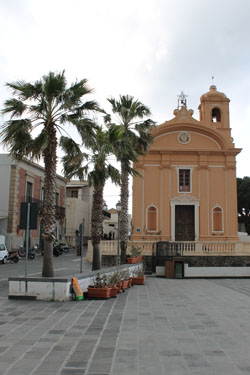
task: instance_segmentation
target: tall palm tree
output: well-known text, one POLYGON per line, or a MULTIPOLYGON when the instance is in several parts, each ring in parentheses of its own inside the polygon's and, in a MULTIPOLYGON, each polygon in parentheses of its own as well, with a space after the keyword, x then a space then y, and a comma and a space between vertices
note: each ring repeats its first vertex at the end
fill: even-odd
POLYGON ((3 124, 1 133, 2 139, 2 143, 7 146, 11 155, 15 158, 29 157, 38 160, 42 157, 44 161, 45 169, 45 192, 43 216, 43 227, 44 251, 42 277, 52 277, 54 273, 53 270, 53 246, 56 220, 55 211, 56 178, 57 152, 58 138, 67 123, 74 125, 77 130, 84 139, 88 139, 89 134, 91 135, 93 131, 93 122, 88 116, 90 111, 98 110, 98 104, 94 101, 83 101, 86 95, 93 91, 88 87, 86 79, 77 81, 67 88, 67 83, 64 72, 58 73, 51 72, 39 80, 33 83, 21 81, 6 84, 12 91, 13 97, 4 103, 3 114, 10 114, 10 119, 3 124))
POLYGON ((102 127, 98 126, 93 137, 89 138, 89 148, 92 153, 90 157, 85 153, 81 151, 81 147, 75 142, 68 138, 64 137, 61 138, 61 146, 66 154, 63 158, 64 172, 66 177, 71 178, 76 177, 82 180, 87 176, 89 185, 94 187, 93 197, 91 229, 93 250, 93 257, 92 270, 98 270, 101 268, 100 255, 100 245, 102 230, 102 226, 103 216, 102 212, 103 208, 103 192, 106 180, 109 178, 116 183, 120 183, 120 172, 108 162, 108 158, 113 152, 113 145, 117 140, 119 136, 117 127, 110 127, 107 131, 103 131, 102 127))
MULTIPOLYGON (((116 155, 121 164, 121 204, 120 225, 121 253, 121 261, 123 264, 126 260, 126 254, 128 238, 128 210, 129 188, 129 175, 133 175, 137 173, 132 167, 132 163, 138 161, 138 156, 144 154, 147 150, 149 145, 152 141, 152 137, 150 131, 154 126, 154 122, 149 118, 145 120, 145 118, 151 115, 150 109, 132 96, 127 95, 123 96, 120 95, 119 100, 112 98, 108 99, 112 107, 112 111, 116 118, 117 125, 120 130, 121 137, 116 144, 116 155)), ((112 124, 112 119, 110 115, 106 115, 106 123, 112 124)))

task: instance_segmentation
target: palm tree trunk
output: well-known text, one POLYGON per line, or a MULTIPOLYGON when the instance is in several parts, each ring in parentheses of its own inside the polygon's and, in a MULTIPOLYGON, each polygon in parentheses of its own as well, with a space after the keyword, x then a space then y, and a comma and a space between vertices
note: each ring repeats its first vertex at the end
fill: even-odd
POLYGON ((100 244, 102 229, 103 213, 102 215, 103 199, 103 186, 95 186, 93 196, 92 217, 92 235, 93 255, 92 270, 98 270, 101 268, 100 249, 100 244))
POLYGON ((121 255, 121 264, 127 263, 126 262, 126 256, 128 237, 128 210, 129 188, 129 175, 124 165, 121 165, 121 204, 120 225, 120 233, 121 255))
POLYGON ((56 131, 52 125, 48 130, 49 132, 49 138, 50 140, 48 145, 44 152, 45 174, 45 193, 43 213, 43 228, 44 250, 43 262, 42 277, 54 277, 53 262, 53 245, 55 238, 55 229, 56 225, 55 208, 56 181, 56 173, 57 157, 56 152, 57 146, 56 131))

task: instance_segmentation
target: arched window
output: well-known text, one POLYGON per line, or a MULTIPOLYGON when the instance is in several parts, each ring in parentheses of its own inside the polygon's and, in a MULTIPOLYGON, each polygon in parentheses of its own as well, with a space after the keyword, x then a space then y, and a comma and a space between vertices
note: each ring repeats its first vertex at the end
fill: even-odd
POLYGON ((157 208, 154 206, 149 206, 147 210, 147 230, 150 231, 157 231, 157 208))
POLYGON ((215 107, 212 111, 212 122, 221 122, 221 113, 220 109, 216 108, 215 107))
POLYGON ((213 227, 213 231, 216 232, 222 232, 223 230, 223 212, 221 208, 217 206, 215 207, 214 207, 212 211, 213 227))

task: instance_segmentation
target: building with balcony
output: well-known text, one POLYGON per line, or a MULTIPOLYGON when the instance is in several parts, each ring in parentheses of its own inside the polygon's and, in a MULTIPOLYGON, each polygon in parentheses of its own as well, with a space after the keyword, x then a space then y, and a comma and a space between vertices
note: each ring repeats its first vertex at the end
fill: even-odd
MULTIPOLYGON (((43 232, 42 217, 44 194, 44 168, 37 164, 28 160, 14 160, 9 154, 0 154, 0 234, 5 236, 8 249, 15 249, 25 244, 25 231, 19 228, 20 222, 20 208, 21 202, 36 202, 38 207, 37 230, 30 230, 30 246, 38 245, 41 248, 43 244, 42 234, 43 232)), ((63 240, 64 236, 65 212, 65 180, 62 176, 56 175, 56 194, 55 198, 56 210, 56 231, 55 235, 57 240, 63 240)))

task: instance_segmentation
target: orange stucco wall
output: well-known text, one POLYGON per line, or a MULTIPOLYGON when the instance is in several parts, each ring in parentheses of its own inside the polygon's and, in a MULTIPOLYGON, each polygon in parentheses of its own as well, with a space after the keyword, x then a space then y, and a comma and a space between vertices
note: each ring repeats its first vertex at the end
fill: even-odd
POLYGON ((202 96, 199 108, 201 121, 197 121, 192 117, 193 111, 188 109, 184 106, 174 111, 175 117, 154 129, 153 133, 154 141, 147 154, 141 157, 135 167, 142 177, 135 177, 133 181, 133 231, 132 238, 140 240, 175 240, 175 205, 193 205, 195 214, 194 230, 195 234, 195 240, 224 241, 234 241, 238 239, 237 230, 236 156, 241 150, 234 147, 231 136, 231 130, 229 126, 229 100, 224 94, 217 91, 215 86, 211 86, 210 91, 202 96), (179 169, 190 169, 190 192, 179 191, 179 169), (153 232, 148 230, 147 223, 147 208, 153 205, 157 210, 157 229, 153 232), (222 214, 222 231, 213 230, 213 207, 220 207, 222 214), (221 120, 215 124, 212 120, 211 112, 216 106, 221 112, 221 120))

